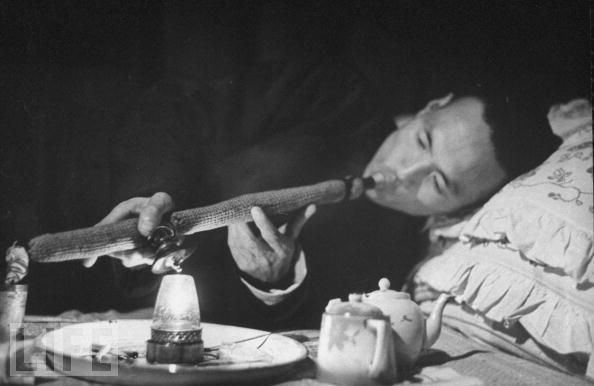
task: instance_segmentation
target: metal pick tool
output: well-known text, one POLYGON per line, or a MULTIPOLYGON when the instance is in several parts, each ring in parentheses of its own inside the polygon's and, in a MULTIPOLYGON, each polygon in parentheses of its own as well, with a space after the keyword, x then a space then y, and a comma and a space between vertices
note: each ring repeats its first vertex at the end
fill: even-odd
POLYGON ((156 274, 163 274, 172 271, 179 273, 182 271, 181 264, 194 252, 195 248, 184 243, 185 238, 176 231, 174 226, 168 223, 166 223, 157 227, 149 239, 150 244, 156 249, 155 258, 150 271, 156 274))

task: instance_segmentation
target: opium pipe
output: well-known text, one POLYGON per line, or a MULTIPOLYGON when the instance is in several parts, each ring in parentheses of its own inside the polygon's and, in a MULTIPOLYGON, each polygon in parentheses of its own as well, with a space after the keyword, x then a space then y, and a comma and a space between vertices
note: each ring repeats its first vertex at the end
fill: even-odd
MULTIPOLYGON (((170 216, 170 222, 178 233, 187 235, 222 227, 237 223, 252 221, 250 209, 258 205, 269 215, 283 215, 311 204, 321 205, 335 203, 348 199, 360 198, 364 190, 374 187, 373 177, 326 181, 311 185, 242 195, 216 204, 174 212, 170 216)), ((136 218, 115 223, 57 233, 40 235, 30 240, 27 248, 31 260, 39 262, 58 262, 89 258, 141 247, 147 243, 147 239, 138 232, 136 218)))

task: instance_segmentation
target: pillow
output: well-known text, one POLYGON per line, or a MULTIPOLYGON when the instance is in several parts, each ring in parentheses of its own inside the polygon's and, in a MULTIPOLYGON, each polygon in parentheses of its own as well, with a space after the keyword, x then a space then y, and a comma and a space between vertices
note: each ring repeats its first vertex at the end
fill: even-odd
POLYGON ((591 128, 592 114, 592 106, 588 100, 581 99, 577 99, 565 104, 558 104, 551 107, 547 116, 548 120, 553 132, 558 136, 565 140, 569 139, 574 134, 582 130, 586 130, 589 125, 591 128))
POLYGON ((495 243, 470 244, 459 241, 453 241, 443 250, 423 263, 413 277, 414 287, 421 288, 420 292, 427 291, 426 286, 435 291, 450 293, 456 296, 457 301, 468 307, 486 321, 484 325, 479 319, 476 324, 488 326, 490 321, 501 323, 512 332, 514 323, 520 323, 536 342, 560 354, 581 354, 585 357, 590 356, 590 364, 582 363, 577 367, 584 368, 588 366, 586 374, 594 377, 594 359, 591 354, 594 349, 594 286, 583 289, 576 288, 573 279, 566 275, 560 275, 526 259, 521 252, 503 244, 495 243))
POLYGON ((550 111, 549 118, 553 131, 564 139, 559 149, 537 168, 513 180, 495 195, 473 216, 461 228, 461 240, 472 243, 495 243, 516 249, 526 258, 550 271, 570 276, 578 286, 589 286, 594 284, 593 239, 594 216, 593 201, 592 128, 591 106, 588 101, 578 100, 565 105, 554 106, 550 111))

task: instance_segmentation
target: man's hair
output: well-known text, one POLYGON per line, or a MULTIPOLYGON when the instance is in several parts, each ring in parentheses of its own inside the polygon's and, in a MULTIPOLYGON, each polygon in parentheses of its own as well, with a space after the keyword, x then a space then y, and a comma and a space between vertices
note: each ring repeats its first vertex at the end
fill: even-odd
POLYGON ((561 142, 560 138, 553 134, 547 119, 548 105, 539 95, 532 95, 525 90, 512 90, 502 87, 474 84, 473 86, 462 88, 455 93, 455 97, 475 97, 481 100, 484 106, 484 118, 491 131, 491 137, 495 152, 496 158, 506 173, 508 181, 535 168, 545 160, 557 149, 561 142))

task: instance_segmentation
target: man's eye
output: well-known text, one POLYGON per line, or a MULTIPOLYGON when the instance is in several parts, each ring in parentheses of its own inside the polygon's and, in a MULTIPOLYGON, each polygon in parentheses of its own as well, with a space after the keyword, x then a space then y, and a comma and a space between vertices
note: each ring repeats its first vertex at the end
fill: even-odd
POLYGON ((417 141, 419 146, 423 149, 427 149, 428 145, 428 143, 426 133, 424 130, 422 130, 417 137, 417 141))
POLYGON ((443 195, 444 194, 443 190, 440 185, 438 176, 435 173, 432 177, 432 181, 435 189, 440 195, 443 195))

